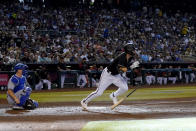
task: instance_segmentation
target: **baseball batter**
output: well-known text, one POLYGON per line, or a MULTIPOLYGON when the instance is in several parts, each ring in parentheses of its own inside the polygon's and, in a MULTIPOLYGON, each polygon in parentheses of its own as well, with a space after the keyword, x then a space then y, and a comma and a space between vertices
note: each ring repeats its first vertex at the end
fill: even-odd
POLYGON ((38 103, 36 101, 32 100, 29 98, 32 90, 30 87, 28 87, 27 81, 25 76, 27 76, 27 70, 28 66, 21 63, 19 63, 15 65, 14 69, 16 73, 16 74, 12 76, 9 80, 8 84, 7 99, 8 103, 12 106, 13 109, 34 109, 38 107, 38 103))
POLYGON ((97 97, 102 95, 105 90, 112 84, 116 85, 118 88, 119 89, 114 92, 113 91, 110 95, 111 100, 112 99, 114 104, 118 103, 117 102, 117 98, 120 94, 121 95, 127 91, 128 89, 127 79, 125 77, 127 69, 129 68, 133 69, 139 66, 139 62, 137 61, 134 62, 134 56, 136 55, 134 45, 132 44, 126 44, 124 47, 124 51, 126 51, 122 53, 113 60, 113 62, 103 70, 101 75, 97 90, 93 92, 81 101, 81 105, 83 109, 83 110, 87 110, 87 104, 92 100, 97 97))

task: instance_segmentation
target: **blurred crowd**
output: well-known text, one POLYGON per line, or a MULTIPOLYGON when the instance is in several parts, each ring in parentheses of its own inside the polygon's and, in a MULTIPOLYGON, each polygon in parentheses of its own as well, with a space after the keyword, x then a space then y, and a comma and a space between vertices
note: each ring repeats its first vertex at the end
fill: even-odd
POLYGON ((10 5, 0 4, 0 63, 6 64, 10 64, 18 62, 29 63, 59 63, 59 61, 68 62, 79 62, 84 58, 89 62, 111 62, 115 56, 122 51, 122 45, 126 43, 131 43, 135 44, 137 53, 140 59, 145 62, 157 62, 182 61, 181 55, 196 56, 196 40, 195 29, 194 24, 195 14, 178 11, 174 14, 170 14, 158 8, 153 8, 145 6, 140 10, 134 11, 125 11, 118 9, 102 9, 102 10, 94 8, 62 8, 54 9, 50 8, 34 7, 27 4, 14 3, 10 5))

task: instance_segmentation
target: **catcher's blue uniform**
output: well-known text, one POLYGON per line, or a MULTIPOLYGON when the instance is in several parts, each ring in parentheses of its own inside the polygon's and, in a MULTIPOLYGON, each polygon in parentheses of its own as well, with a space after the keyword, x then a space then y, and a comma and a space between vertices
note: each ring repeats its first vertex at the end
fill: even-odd
MULTIPOLYGON (((9 80, 8 85, 8 89, 12 90, 17 98, 21 101, 20 102, 19 104, 16 104, 13 98, 7 93, 7 99, 9 104, 13 106, 26 107, 26 105, 27 105, 29 100, 33 103, 32 104, 35 108, 38 107, 38 103, 34 101, 29 99, 31 93, 32 91, 32 89, 31 88, 27 86, 27 81, 25 76, 23 75, 20 77, 19 77, 15 75, 13 75, 9 80)), ((23 70, 25 70, 25 65, 20 63, 21 64, 17 64, 14 68, 16 72, 18 69, 23 70)), ((24 71, 25 73, 27 72, 25 71, 24 71)))

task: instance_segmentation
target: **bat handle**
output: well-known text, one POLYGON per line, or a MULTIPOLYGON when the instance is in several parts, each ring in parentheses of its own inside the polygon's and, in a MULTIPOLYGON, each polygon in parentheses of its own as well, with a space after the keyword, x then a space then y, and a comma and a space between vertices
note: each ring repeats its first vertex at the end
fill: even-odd
POLYGON ((136 87, 132 92, 127 95, 126 97, 128 97, 138 89, 136 87))

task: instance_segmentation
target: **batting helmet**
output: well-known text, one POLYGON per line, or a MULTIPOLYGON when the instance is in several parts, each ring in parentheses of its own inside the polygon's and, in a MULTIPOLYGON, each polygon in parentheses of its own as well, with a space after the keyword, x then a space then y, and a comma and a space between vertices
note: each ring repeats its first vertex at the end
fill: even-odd
POLYGON ((24 69, 24 64, 20 63, 16 64, 14 67, 14 71, 20 70, 24 70, 25 68, 24 69))
POLYGON ((125 53, 128 54, 133 55, 134 53, 133 52, 135 49, 133 44, 129 44, 129 43, 125 45, 124 48, 125 53))

